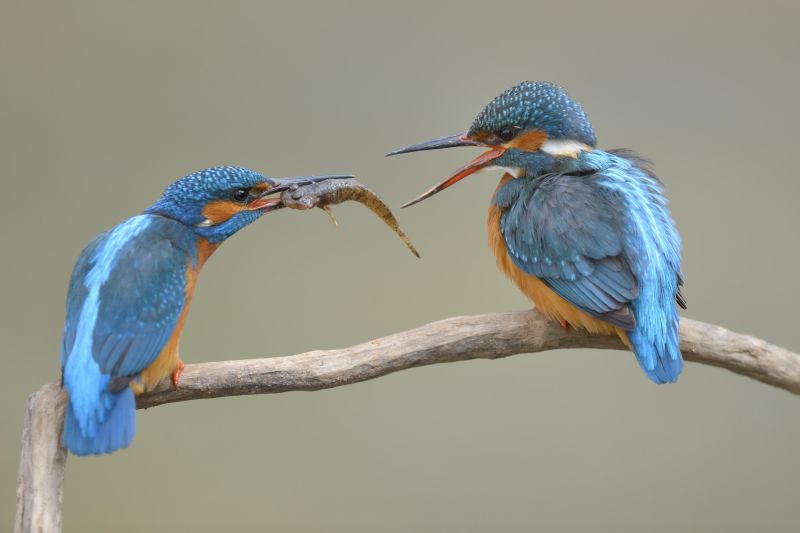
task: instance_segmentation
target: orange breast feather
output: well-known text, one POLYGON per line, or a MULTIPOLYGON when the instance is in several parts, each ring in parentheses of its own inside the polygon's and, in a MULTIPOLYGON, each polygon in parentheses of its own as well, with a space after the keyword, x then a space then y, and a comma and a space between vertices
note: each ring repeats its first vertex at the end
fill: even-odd
POLYGON ((172 335, 156 360, 141 373, 141 378, 139 384, 135 379, 131 384, 135 394, 152 390, 162 381, 172 374, 177 368, 179 364, 179 347, 182 331, 187 317, 199 274, 202 266, 219 245, 209 243, 204 239, 198 239, 198 258, 196 268, 191 262, 187 264, 185 292, 185 303, 172 335))
MULTIPOLYGON (((488 216, 488 229, 489 245, 495 256, 499 269, 513 281, 525 295, 533 301, 537 309, 563 325, 568 324, 577 328, 581 328, 593 333, 612 334, 617 333, 626 345, 628 341, 625 331, 592 316, 581 310, 557 294, 538 278, 523 271, 515 265, 508 252, 504 238, 500 229, 500 221, 501 209, 492 202, 488 216)), ((513 177, 505 173, 498 186, 496 192, 513 177)))

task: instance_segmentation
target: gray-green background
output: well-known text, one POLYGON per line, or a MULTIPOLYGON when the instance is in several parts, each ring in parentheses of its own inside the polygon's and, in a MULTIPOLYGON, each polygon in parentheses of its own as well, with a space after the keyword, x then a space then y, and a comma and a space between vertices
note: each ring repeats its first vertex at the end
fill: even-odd
MULTIPOLYGON (((66 283, 75 258, 90 237, 148 206, 171 180, 208 165, 241 164, 273 176, 352 171, 397 207, 476 154, 467 149, 386 159, 382 154, 398 146, 465 129, 484 103, 518 81, 544 79, 560 83, 587 108, 602 147, 632 147, 653 160, 666 185, 685 244, 687 314, 800 350, 798 254, 798 8, 793 2, 679 3, 657 7, 603 2, 437 3, 404 1, 388 3, 5 3, 0 14, 0 193, 2 384, 0 391, 0 519, 11 525, 24 398, 44 382, 56 379, 66 283)), ((800 525, 800 399, 727 372, 689 363, 678 385, 657 387, 646 380, 629 353, 564 351, 419 369, 331 391, 189 402, 138 413, 138 436, 130 450, 103 458, 69 459, 64 499, 66 531, 454 531, 796 531, 800 525)), ((267 217, 226 243, 205 268, 184 336, 182 355, 187 362, 293 354, 317 348, 342 347, 449 316, 525 308, 529 304, 497 270, 485 242, 485 210, 499 175, 481 174, 398 216, 424 257, 420 262, 366 209, 350 204, 337 209, 341 227, 336 230, 321 212, 282 212, 267 217)))

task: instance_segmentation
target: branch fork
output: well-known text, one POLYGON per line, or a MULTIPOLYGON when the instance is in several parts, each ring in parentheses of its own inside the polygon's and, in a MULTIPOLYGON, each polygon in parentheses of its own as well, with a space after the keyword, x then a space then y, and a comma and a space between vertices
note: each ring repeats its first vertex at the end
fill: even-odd
MULTIPOLYGON (((327 389, 364 381, 409 368, 474 359, 492 359, 564 348, 626 349, 617 337, 593 336, 581 331, 565 330, 536 310, 450 318, 344 349, 314 351, 292 356, 217 362, 186 365, 176 389, 168 379, 154 390, 137 398, 137 408, 149 408, 168 403, 218 397, 327 389)), ((49 383, 28 398, 17 483, 16 533, 60 532, 62 523, 62 490, 67 453, 60 442, 67 397, 58 383, 49 383)), ((681 349, 685 360, 719 367, 800 395, 800 355, 750 336, 729 331, 719 326, 682 318, 680 331, 681 349)))

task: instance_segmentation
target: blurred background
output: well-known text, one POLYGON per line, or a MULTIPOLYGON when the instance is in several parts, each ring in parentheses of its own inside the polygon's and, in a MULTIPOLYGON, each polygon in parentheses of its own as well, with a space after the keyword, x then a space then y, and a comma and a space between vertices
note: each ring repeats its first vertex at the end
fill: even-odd
MULTIPOLYGON (((3 244, 0 283, 0 376, 0 518, 10 526, 24 403, 29 392, 59 377, 58 357, 67 281, 75 259, 91 237, 150 205, 170 181, 202 167, 237 163, 273 176, 354 172, 396 208, 477 154, 466 149, 384 159, 390 149, 465 129, 483 104, 523 79, 556 81, 583 103, 597 131, 600 147, 632 147, 656 163, 684 239, 687 316, 752 334, 800 351, 798 259, 797 96, 800 92, 798 9, 796 2, 676 2, 654 9, 637 2, 255 3, 193 2, 6 3, 0 20, 0 239, 3 244)), ((574 350, 417 369, 336 390, 189 402, 138 412, 138 433, 132 449, 103 458, 69 459, 65 488, 65 531, 324 531, 328 532, 485 531, 796 531, 800 522, 800 398, 724 371, 689 363, 678 385, 658 387, 647 381, 629 353, 574 350)), ((412 209, 396 213, 424 257, 417 261, 372 213, 354 204, 337 207, 339 230, 320 212, 276 212, 234 237, 206 266, 183 337, 182 357, 187 362, 288 355, 319 348, 343 347, 447 317, 526 308, 530 305, 498 271, 486 244, 485 212, 499 175, 481 174, 412 209)))

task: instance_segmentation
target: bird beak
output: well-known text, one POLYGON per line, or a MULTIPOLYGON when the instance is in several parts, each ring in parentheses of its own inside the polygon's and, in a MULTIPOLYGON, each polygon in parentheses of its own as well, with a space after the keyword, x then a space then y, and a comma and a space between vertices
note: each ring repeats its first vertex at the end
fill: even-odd
MULTIPOLYGON (((420 202, 447 188, 468 176, 490 165, 493 160, 498 158, 504 153, 506 148, 502 146, 492 146, 490 150, 477 157, 465 166, 459 169, 448 178, 402 206, 404 208, 420 202)), ((419 151, 465 146, 487 146, 486 144, 470 139, 465 132, 458 134, 439 138, 409 146, 389 153, 388 156, 419 151)))
POLYGON ((420 151, 433 150, 437 149, 464 146, 482 146, 482 144, 467 137, 467 131, 453 135, 439 138, 411 145, 391 152, 386 155, 389 156, 420 151))
POLYGON ((263 193, 250 204, 249 208, 255 210, 262 209, 267 212, 277 210, 284 207, 282 202, 280 196, 272 196, 288 190, 333 179, 348 179, 356 177, 352 175, 322 175, 320 176, 307 176, 280 178, 268 178, 266 183, 268 187, 263 193))

